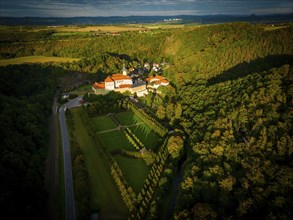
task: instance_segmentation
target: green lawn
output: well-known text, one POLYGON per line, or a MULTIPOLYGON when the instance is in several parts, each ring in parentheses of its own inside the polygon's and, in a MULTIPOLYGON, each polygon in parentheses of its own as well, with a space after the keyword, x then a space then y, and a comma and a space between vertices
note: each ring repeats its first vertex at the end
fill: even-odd
POLYGON ((156 150, 160 136, 155 132, 145 123, 136 115, 131 111, 127 111, 125 112, 121 112, 117 114, 116 115, 116 116, 122 124, 130 126, 130 127, 129 127, 134 134, 140 139, 148 149, 156 150), (133 126, 130 125, 134 125, 137 124, 139 125, 133 126), (142 124, 138 124, 139 123, 143 123, 142 124))
POLYGON ((97 132, 103 131, 116 128, 116 127, 112 120, 109 116, 99 116, 91 118, 90 119, 92 122, 97 132))
POLYGON ((70 93, 77 94, 79 96, 81 96, 87 93, 92 91, 92 85, 86 85, 82 86, 70 92, 70 93))
POLYGON ((4 66, 11 65, 29 63, 38 63, 55 62, 70 62, 79 60, 81 59, 73 58, 55 57, 36 56, 28 56, 26 57, 21 57, 8 59, 4 59, 0 60, 0 66, 4 66))
MULTIPOLYGON (((127 214, 127 210, 123 202, 119 191, 111 175, 109 164, 106 158, 101 152, 101 146, 89 134, 89 126, 83 121, 80 113, 85 114, 84 110, 80 108, 70 110, 72 111, 75 132, 74 135, 75 139, 82 148, 89 176, 90 183, 89 188, 91 195, 91 210, 100 210, 100 217, 103 219, 121 219, 125 218, 127 214)), ((128 183, 138 195, 143 185, 144 181, 148 174, 150 169, 142 159, 125 157, 120 155, 115 155, 114 157, 123 173, 128 183)), ((127 140, 123 133, 117 130, 96 134, 101 141, 101 143, 109 153, 114 150, 123 149, 132 151, 135 149, 127 140)), ((142 140, 148 148, 154 149, 159 137, 150 127, 144 123, 140 124, 129 128, 142 140)), ((110 117, 106 116, 99 116, 90 119, 97 130, 98 131, 103 131, 115 128, 114 124, 110 117)), ((131 111, 119 113, 116 115, 122 123, 129 125, 137 124, 143 122, 131 111)))
POLYGON ((160 136, 150 128, 147 124, 144 123, 139 125, 129 127, 130 130, 140 139, 143 144, 144 142, 145 147, 149 149, 155 150, 157 147, 158 143, 160 139, 160 136))
POLYGON ((121 131, 117 130, 115 131, 108 132, 106 133, 102 133, 98 134, 99 137, 104 147, 110 152, 114 150, 121 149, 130 150, 134 150, 134 147, 128 142, 126 138, 121 131))
POLYGON ((91 200, 90 202, 92 210, 100 210, 100 218, 103 219, 125 219, 127 215, 127 210, 123 202, 119 191, 111 175, 110 169, 106 157, 101 154, 100 147, 93 139, 89 134, 86 126, 80 117, 79 112, 83 110, 79 108, 77 109, 72 109, 73 118, 75 125, 75 132, 74 136, 81 147, 83 151, 86 164, 89 176, 89 181, 90 183, 89 188, 91 196, 91 200))
POLYGON ((131 125, 143 122, 140 118, 131 111, 124 111, 126 112, 121 112, 116 114, 116 116, 122 124, 127 125, 131 125))
POLYGON ((142 188, 144 181, 147 177, 150 170, 150 169, 142 159, 136 158, 130 158, 124 157, 120 155, 115 155, 114 157, 119 166, 123 173, 128 183, 133 189, 136 194, 138 194, 142 188))
POLYGON ((59 32, 55 33, 51 36, 55 37, 62 36, 62 37, 67 36, 88 36, 86 35, 90 36, 91 34, 88 32, 59 32))

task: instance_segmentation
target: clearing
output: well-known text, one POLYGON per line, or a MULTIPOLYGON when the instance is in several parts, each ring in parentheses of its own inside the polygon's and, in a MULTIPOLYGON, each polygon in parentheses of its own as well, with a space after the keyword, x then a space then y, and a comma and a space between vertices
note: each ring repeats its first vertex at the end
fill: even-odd
POLYGON ((26 57, 21 57, 8 59, 4 59, 0 60, 0 66, 14 65, 17 64, 34 63, 38 63, 57 62, 71 62, 81 60, 77 58, 73 58, 55 57, 37 56, 28 56, 26 57))
POLYGON ((34 31, 49 30, 53 30, 60 33, 73 32, 77 34, 77 32, 81 32, 79 33, 86 32, 109 32, 113 33, 116 32, 131 31, 135 31, 146 30, 146 28, 144 27, 140 27, 128 25, 122 25, 118 26, 110 25, 101 25, 99 26, 51 26, 51 27, 35 29, 34 31))

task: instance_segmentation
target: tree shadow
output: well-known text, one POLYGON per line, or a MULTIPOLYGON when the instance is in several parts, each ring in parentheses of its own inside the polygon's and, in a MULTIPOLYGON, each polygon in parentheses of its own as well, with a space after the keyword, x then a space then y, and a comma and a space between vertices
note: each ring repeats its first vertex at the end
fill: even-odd
POLYGON ((286 64, 293 64, 293 55, 289 55, 285 54, 287 55, 270 55, 263 58, 259 58, 254 60, 250 62, 244 62, 237 65, 223 72, 223 73, 211 78, 207 81, 207 85, 209 86, 230 80, 236 80, 240 78, 243 78, 250 74, 258 72, 260 72, 268 70, 272 68, 277 68, 282 66, 286 64))
POLYGON ((157 151, 159 147, 162 143, 162 139, 159 135, 159 134, 154 131, 150 126, 150 125, 142 120, 141 121, 134 118, 136 117, 133 114, 133 121, 135 121, 135 123, 139 123, 142 122, 146 125, 141 124, 134 126, 130 128, 132 132, 136 135, 146 148, 149 149, 153 150, 155 152, 157 151), (147 128, 147 127, 150 129, 149 131, 147 128))
POLYGON ((110 54, 108 55, 121 59, 129 61, 127 62, 134 61, 138 61, 138 60, 133 58, 130 56, 126 54, 122 54, 111 52, 107 52, 107 54, 110 54))

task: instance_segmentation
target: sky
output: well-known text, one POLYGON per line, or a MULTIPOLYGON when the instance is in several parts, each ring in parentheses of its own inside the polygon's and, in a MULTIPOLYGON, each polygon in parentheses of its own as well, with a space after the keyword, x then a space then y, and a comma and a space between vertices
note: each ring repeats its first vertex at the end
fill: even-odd
POLYGON ((26 16, 35 17, 65 17, 88 16, 129 16, 133 15, 146 16, 151 16, 160 15, 164 16, 189 15, 195 15, 234 14, 248 15, 252 14, 261 15, 266 14, 293 13, 293 0, 0 0, 0 16, 5 16, 22 17, 26 16))

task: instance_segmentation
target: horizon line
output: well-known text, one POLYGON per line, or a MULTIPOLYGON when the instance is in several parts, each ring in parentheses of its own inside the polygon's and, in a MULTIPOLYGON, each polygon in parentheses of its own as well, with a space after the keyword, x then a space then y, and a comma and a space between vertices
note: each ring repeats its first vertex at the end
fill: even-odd
POLYGON ((23 16, 0 16, 0 18, 98 18, 125 17, 123 18, 132 17, 171 17, 190 16, 196 17, 211 16, 255 16, 261 16, 280 15, 293 15, 293 12, 289 12, 291 13, 278 13, 258 14, 254 13, 246 14, 227 14, 221 13, 215 14, 195 15, 188 14, 172 15, 130 15, 122 16, 124 15, 106 16, 71 16, 73 17, 67 16, 23 16))

